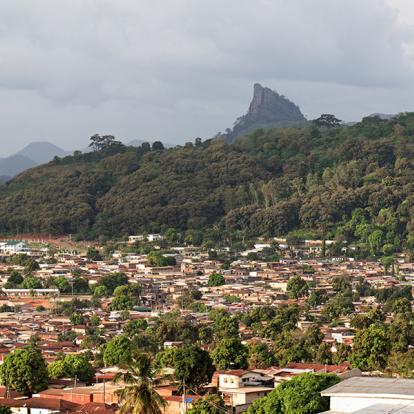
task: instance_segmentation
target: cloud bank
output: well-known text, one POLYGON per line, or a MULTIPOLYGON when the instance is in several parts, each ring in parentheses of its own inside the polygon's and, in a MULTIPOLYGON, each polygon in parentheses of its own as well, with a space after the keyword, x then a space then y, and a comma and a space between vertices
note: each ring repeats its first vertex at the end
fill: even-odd
POLYGON ((111 133, 125 139, 161 139, 174 143, 182 143, 197 136, 208 138, 227 127, 247 109, 254 82, 260 82, 284 94, 297 103, 309 118, 324 112, 333 112, 343 119, 352 121, 372 112, 395 112, 414 109, 413 94, 414 27, 411 23, 414 11, 409 1, 399 0, 166 0, 3 0, 1 4, 0 31, 0 101, 1 156, 35 140, 48 140, 69 149, 82 148, 93 133, 111 133))

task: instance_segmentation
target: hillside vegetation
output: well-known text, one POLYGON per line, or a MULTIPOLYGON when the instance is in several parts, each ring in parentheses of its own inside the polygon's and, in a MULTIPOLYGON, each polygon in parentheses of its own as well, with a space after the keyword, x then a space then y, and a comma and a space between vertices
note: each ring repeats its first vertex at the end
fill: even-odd
POLYGON ((374 254, 385 249, 397 250, 414 248, 414 211, 413 207, 414 171, 414 114, 404 114, 393 120, 367 118, 352 127, 322 128, 314 127, 259 130, 233 144, 218 140, 201 141, 172 149, 152 148, 147 144, 137 148, 118 145, 86 154, 75 154, 26 171, 0 188, 0 233, 34 232, 58 234, 69 233, 85 238, 121 236, 134 233, 164 231, 169 228, 201 234, 204 239, 258 235, 280 236, 296 230, 339 240, 357 241, 361 249, 374 254))

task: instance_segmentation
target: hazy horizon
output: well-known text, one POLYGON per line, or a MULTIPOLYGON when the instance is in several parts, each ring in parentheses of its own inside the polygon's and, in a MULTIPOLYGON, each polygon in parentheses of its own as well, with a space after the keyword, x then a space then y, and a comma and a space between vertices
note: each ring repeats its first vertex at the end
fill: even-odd
POLYGON ((40 0, 35 3, 27 0, 22 2, 6 1, 2 4, 2 20, 0 43, 3 61, 0 67, 0 124, 2 139, 0 157, 9 156, 33 141, 46 141, 68 150, 85 148, 93 133, 112 134, 126 142, 136 139, 159 140, 173 144, 181 144, 198 136, 206 139, 231 126, 236 118, 246 112, 254 83, 258 82, 283 94, 298 105, 306 117, 313 118, 324 112, 333 113, 345 121, 353 121, 373 112, 392 113, 414 110, 413 94, 414 90, 414 4, 408 0, 373 0, 359 1, 321 0, 309 1, 265 0, 250 1, 230 0, 224 4, 216 0, 194 2, 190 0, 152 1, 75 0, 58 2, 40 0))

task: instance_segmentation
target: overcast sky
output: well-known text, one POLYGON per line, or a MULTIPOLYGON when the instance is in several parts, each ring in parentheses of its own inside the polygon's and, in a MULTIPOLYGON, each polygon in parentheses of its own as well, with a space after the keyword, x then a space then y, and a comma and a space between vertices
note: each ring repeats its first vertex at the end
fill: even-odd
POLYGON ((259 82, 287 96, 300 106, 305 116, 312 118, 323 112, 334 113, 343 120, 356 120, 372 112, 392 113, 414 109, 414 0, 0 0, 0 156, 10 154, 31 141, 50 141, 67 149, 84 148, 93 133, 111 133, 124 140, 141 139, 159 139, 173 143, 182 143, 198 136, 208 138, 232 125, 235 118, 245 113, 251 98, 253 83, 259 82))

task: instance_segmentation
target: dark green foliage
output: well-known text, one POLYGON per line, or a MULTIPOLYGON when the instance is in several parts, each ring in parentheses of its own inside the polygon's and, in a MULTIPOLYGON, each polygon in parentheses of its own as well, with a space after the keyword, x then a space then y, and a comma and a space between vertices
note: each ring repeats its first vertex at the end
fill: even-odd
POLYGON ((250 368, 254 369, 255 368, 261 368, 259 369, 267 368, 273 365, 274 361, 274 358, 267 345, 259 343, 260 344, 253 344, 248 346, 249 356, 248 364, 250 368))
POLYGON ((81 313, 73 313, 70 317, 71 324, 74 325, 81 325, 85 323, 85 318, 83 314, 81 313))
POLYGON ((101 261, 102 259, 102 257, 98 250, 97 250, 93 248, 88 248, 87 253, 87 259, 91 261, 101 261))
POLYGON ((50 378, 56 379, 57 378, 76 378, 81 381, 89 382, 93 379, 95 372, 91 364, 86 356, 82 355, 70 355, 68 354, 62 359, 54 362, 48 365, 48 370, 50 378))
POLYGON ((320 117, 312 121, 317 127, 333 128, 338 127, 340 126, 341 120, 337 119, 334 115, 330 114, 322 114, 320 117))
POLYGON ((224 285, 225 284, 225 280, 223 275, 216 273, 214 273, 210 275, 208 281, 208 286, 212 287, 224 285))
POLYGON ((39 278, 32 276, 26 276, 23 281, 21 285, 21 288, 28 289, 38 289, 43 287, 42 280, 39 278))
POLYGON ((215 309, 209 312, 209 317, 213 322, 213 338, 217 339, 232 338, 238 337, 239 331, 239 322, 237 318, 231 315, 227 312, 223 310, 219 309, 215 309))
POLYGON ((411 138, 414 122, 414 114, 407 114, 388 121, 368 117, 353 127, 323 128, 295 128, 259 130, 231 145, 219 140, 211 140, 180 148, 163 149, 158 145, 135 148, 112 144, 114 140, 99 136, 94 152, 66 157, 24 172, 3 186, 0 198, 0 231, 4 233, 71 233, 84 238, 92 238, 98 235, 114 236, 174 229, 178 232, 190 230, 188 242, 221 238, 240 230, 249 235, 280 235, 299 228, 312 230, 330 237, 336 236, 359 245, 353 254, 357 256, 378 255, 390 256, 401 249, 414 253, 412 208, 414 184, 414 144, 411 138), (214 224, 218 226, 215 233, 211 230, 214 224))
POLYGON ((160 267, 169 266, 173 266, 177 263, 175 257, 171 256, 167 256, 158 251, 152 251, 148 254, 147 258, 150 265, 160 267))
POLYGON ((92 307, 92 303, 87 300, 81 300, 77 298, 73 298, 70 302, 63 302, 58 304, 54 310, 55 313, 60 315, 63 314, 70 317, 72 314, 83 309, 86 309, 92 307))
POLYGON ((104 346, 103 353, 103 359, 106 366, 119 365, 121 366, 126 365, 131 362, 132 358, 132 351, 133 351, 131 342, 125 335, 121 335, 114 338, 104 346))
POLYGON ((0 414, 12 414, 11 408, 7 406, 1 405, 0 406, 0 414))
POLYGON ((289 297, 296 299, 300 298, 307 295, 308 293, 308 286, 306 282, 299 276, 294 276, 289 279, 287 286, 287 290, 289 295, 289 297))
POLYGON ((358 331, 355 336, 353 350, 351 360, 352 365, 366 371, 380 370, 385 368, 387 364, 387 360, 391 349, 390 337, 386 326, 381 324, 371 324, 368 328, 358 331))
POLYGON ((141 333, 147 329, 148 325, 148 324, 145 319, 137 319, 129 321, 125 324, 123 330, 126 336, 130 338, 141 333))
POLYGON ((155 337, 160 345, 167 341, 182 341, 186 343, 191 344, 195 342, 198 338, 198 326, 195 324, 188 321, 183 318, 176 312, 171 312, 163 315, 157 322, 155 333, 155 337))
POLYGON ((223 399, 218 395, 212 394, 206 396, 203 398, 198 400, 193 404, 192 408, 188 410, 188 414, 221 414, 227 411, 223 399))
POLYGON ((286 381, 281 384, 265 398, 256 401, 247 409, 247 414, 313 414, 325 411, 329 409, 329 399, 320 395, 321 391, 334 385, 340 381, 336 375, 328 374, 319 374, 307 373, 298 376, 289 381, 286 381))
POLYGON ((215 370, 208 352, 201 349, 193 344, 176 350, 174 357, 174 368, 175 376, 181 385, 184 385, 193 389, 198 389, 201 387, 210 383, 213 374, 215 370))
POLYGON ((6 288, 15 288, 20 285, 23 281, 24 280, 22 275, 18 272, 14 270, 10 273, 9 279, 8 277, 5 287, 6 288))
POLYGON ((1 367, 0 374, 2 384, 10 388, 29 396, 36 392, 39 392, 47 388, 48 384, 48 373, 46 364, 41 354, 40 350, 34 347, 29 346, 24 349, 18 349, 6 357, 4 362, 1 367))
POLYGON ((137 284, 129 285, 122 285, 117 287, 114 291, 114 298, 109 306, 109 310, 114 311, 114 310, 123 311, 133 310, 132 309, 139 304, 141 287, 137 284))
POLYGON ((128 277, 123 273, 114 273, 110 275, 105 275, 101 277, 97 285, 94 286, 94 291, 100 287, 104 287, 105 291, 108 296, 112 295, 117 287, 122 286, 128 285, 128 277))
POLYGON ((211 356, 217 369, 244 369, 248 367, 248 348, 244 345, 237 339, 233 338, 231 339, 224 339, 218 343, 212 352, 211 356))

